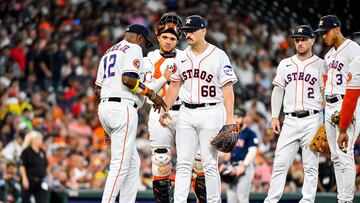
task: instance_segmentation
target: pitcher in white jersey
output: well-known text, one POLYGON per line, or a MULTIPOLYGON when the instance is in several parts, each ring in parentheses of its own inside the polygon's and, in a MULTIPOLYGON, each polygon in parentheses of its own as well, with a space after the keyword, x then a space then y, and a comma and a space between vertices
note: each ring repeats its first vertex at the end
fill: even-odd
POLYGON ((276 148, 272 173, 268 195, 264 202, 269 203, 274 203, 280 201, 284 188, 288 170, 292 163, 300 147, 304 166, 304 181, 302 189, 302 198, 299 202, 314 202, 316 194, 318 178, 318 164, 319 154, 311 150, 308 145, 319 128, 321 124, 322 96, 322 90, 324 87, 322 72, 324 65, 324 61, 320 58, 312 53, 312 47, 315 41, 315 34, 311 27, 307 25, 301 25, 295 28, 291 37, 293 38, 296 50, 296 55, 282 60, 278 66, 276 75, 273 82, 274 87, 271 100, 272 116, 271 127, 275 133, 280 133, 276 148), (280 129, 279 114, 281 109, 282 103, 285 116, 284 122, 281 131, 280 129))
MULTIPOLYGON (((353 147, 359 131, 359 125, 353 125, 356 123, 352 123, 346 131, 348 135, 354 135, 349 138, 347 150, 341 150, 337 144, 337 139, 339 136, 339 126, 335 125, 331 120, 331 115, 335 112, 341 110, 341 107, 346 88, 347 79, 349 70, 349 65, 351 61, 360 55, 360 46, 355 42, 349 39, 344 38, 341 32, 341 22, 335 15, 327 15, 320 18, 319 26, 317 30, 322 37, 326 45, 332 48, 326 53, 324 58, 326 65, 325 73, 327 76, 325 92, 326 103, 325 110, 325 118, 326 132, 331 154, 331 159, 334 165, 337 187, 338 194, 337 196, 338 202, 352 202, 354 197, 355 167, 353 156, 353 147)), ((360 118, 356 118, 355 122, 360 119, 360 118)))
POLYGON ((149 30, 141 25, 135 24, 128 27, 123 40, 108 49, 101 59, 98 69, 96 81, 96 93, 100 101, 98 109, 98 115, 102 126, 111 139, 111 151, 110 170, 106 182, 102 198, 102 203, 114 203, 116 198, 120 191, 119 201, 129 203, 135 202, 137 191, 137 185, 139 177, 140 159, 137 151, 135 147, 135 141, 138 122, 138 118, 137 109, 142 106, 143 100, 139 95, 145 95, 153 102, 157 109, 167 107, 161 97, 138 80, 140 75, 144 73, 142 48, 146 46, 151 46, 151 42, 148 40, 149 30))
MULTIPOLYGON (((190 187, 193 161, 195 157, 198 146, 200 147, 202 166, 205 174, 206 192, 206 201, 209 203, 217 203, 221 201, 220 190, 221 192, 220 178, 218 170, 218 152, 210 146, 210 141, 218 132, 224 124, 234 124, 233 108, 234 102, 233 84, 237 81, 228 57, 226 53, 213 45, 208 43, 205 39, 207 23, 205 19, 197 15, 186 17, 184 26, 182 27, 189 45, 182 53, 177 55, 177 68, 171 76, 170 92, 165 96, 165 100, 168 106, 172 106, 178 95, 183 103, 180 107, 176 129, 177 133, 176 138, 177 162, 176 169, 176 176, 174 198, 174 203, 186 203, 190 187)), ((162 113, 160 120, 163 126, 167 126, 166 120, 169 116, 168 110, 162 113)))
MULTIPOLYGON (((162 15, 155 29, 159 46, 160 48, 148 53, 149 54, 144 59, 146 69, 145 82, 149 88, 154 90, 163 97, 167 94, 165 93, 172 90, 168 89, 170 80, 171 71, 176 69, 175 59, 177 55, 182 50, 175 49, 183 33, 179 30, 182 25, 182 19, 175 13, 167 13, 162 15)), ((171 185, 170 176, 172 168, 172 162, 173 156, 171 152, 174 146, 175 140, 177 117, 181 103, 178 99, 173 106, 170 108, 169 113, 172 119, 167 128, 161 126, 159 121, 160 113, 150 110, 148 126, 150 136, 150 140, 152 148, 152 163, 153 185, 153 191, 156 201, 160 203, 164 203, 171 202, 172 197, 171 192, 171 185)), ((200 202, 203 202, 206 195, 204 176, 196 175, 195 193, 200 202)), ((197 168, 198 174, 202 174, 197 168)), ((200 161, 200 158, 195 160, 200 161)))

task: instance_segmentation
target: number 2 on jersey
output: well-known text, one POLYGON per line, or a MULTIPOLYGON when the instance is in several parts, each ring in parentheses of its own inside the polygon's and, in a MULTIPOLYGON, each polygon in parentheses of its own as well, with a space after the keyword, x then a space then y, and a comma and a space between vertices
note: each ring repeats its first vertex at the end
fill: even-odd
POLYGON ((107 55, 103 60, 104 60, 104 67, 103 67, 104 69, 104 73, 103 78, 111 77, 115 75, 115 73, 113 69, 114 66, 116 61, 116 54, 113 54, 108 57, 107 55))

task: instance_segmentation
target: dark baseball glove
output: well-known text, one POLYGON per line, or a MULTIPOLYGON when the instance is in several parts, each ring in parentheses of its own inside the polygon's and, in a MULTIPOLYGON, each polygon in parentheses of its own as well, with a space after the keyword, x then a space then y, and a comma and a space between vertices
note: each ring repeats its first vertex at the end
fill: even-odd
POLYGON ((226 153, 231 152, 232 150, 235 146, 237 142, 237 138, 240 130, 239 126, 236 124, 230 124, 228 125, 224 125, 217 135, 210 141, 210 143, 212 146, 214 148, 219 151, 226 153))
POLYGON ((309 145, 310 149, 314 151, 314 152, 318 152, 326 154, 328 154, 330 153, 330 149, 328 143, 326 135, 325 126, 323 123, 318 130, 316 134, 311 141, 309 145))
POLYGON ((238 176, 234 175, 232 175, 233 167, 230 163, 224 163, 224 166, 221 168, 223 168, 220 172, 220 176, 222 181, 230 184, 235 182, 236 180, 237 182, 238 176))

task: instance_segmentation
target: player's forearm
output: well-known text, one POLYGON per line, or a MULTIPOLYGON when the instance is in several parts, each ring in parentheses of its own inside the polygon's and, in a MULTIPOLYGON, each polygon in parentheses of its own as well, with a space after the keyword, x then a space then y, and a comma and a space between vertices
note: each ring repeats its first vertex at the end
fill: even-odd
POLYGON ((284 93, 284 89, 281 88, 277 86, 274 86, 272 93, 271 100, 271 104, 272 118, 278 118, 279 116, 282 104, 283 97, 284 93))
POLYGON ((356 106, 358 98, 360 95, 360 89, 358 90, 347 89, 345 95, 342 105, 340 113, 340 125, 339 125, 341 133, 342 132, 346 132, 346 130, 349 126, 353 116, 356 106))
POLYGON ((222 91, 224 99, 224 104, 226 111, 226 124, 231 124, 235 123, 234 118, 234 111, 233 113, 234 105, 234 97, 233 86, 231 82, 230 82, 222 86, 222 91))
POLYGON ((26 179, 27 181, 28 178, 26 172, 26 170, 24 166, 20 166, 20 174, 22 179, 26 179))
POLYGON ((165 111, 168 111, 174 103, 175 102, 178 95, 180 89, 182 85, 182 81, 172 81, 169 86, 168 91, 164 99, 165 102, 167 106, 167 110, 165 111))
POLYGON ((248 152, 245 158, 243 164, 244 162, 245 166, 247 166, 254 161, 255 158, 257 153, 257 147, 255 146, 251 147, 248 150, 248 152))
POLYGON ((152 90, 151 90, 144 84, 138 80, 138 79, 123 75, 122 78, 122 83, 130 89, 133 93, 137 93, 138 94, 144 95, 150 98, 156 96, 156 93, 152 90))
POLYGON ((158 92, 167 81, 166 81, 165 77, 161 77, 157 79, 154 79, 156 80, 150 83, 146 83, 144 84, 148 85, 149 89, 151 89, 155 91, 156 92, 158 92))

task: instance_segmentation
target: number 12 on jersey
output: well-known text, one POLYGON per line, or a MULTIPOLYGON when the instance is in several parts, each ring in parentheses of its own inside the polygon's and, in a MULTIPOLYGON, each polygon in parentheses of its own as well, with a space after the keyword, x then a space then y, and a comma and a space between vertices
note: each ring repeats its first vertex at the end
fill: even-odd
POLYGON ((104 63, 103 69, 104 67, 104 73, 103 78, 111 77, 115 75, 115 71, 113 69, 115 65, 116 61, 116 54, 111 54, 113 55, 107 56, 103 59, 103 65, 104 63))

